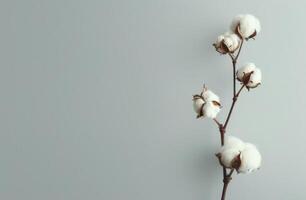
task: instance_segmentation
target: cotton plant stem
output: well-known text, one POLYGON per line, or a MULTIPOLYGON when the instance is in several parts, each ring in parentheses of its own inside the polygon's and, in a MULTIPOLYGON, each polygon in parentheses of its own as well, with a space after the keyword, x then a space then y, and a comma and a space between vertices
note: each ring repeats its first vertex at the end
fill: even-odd
POLYGON ((221 200, 225 200, 227 188, 228 188, 229 181, 225 182, 224 183, 222 193, 222 195, 221 200))
POLYGON ((232 112, 237 101, 240 93, 245 86, 246 85, 242 85, 238 92, 238 93, 235 94, 232 101, 231 107, 229 113, 227 117, 224 125, 223 127, 225 130, 227 126, 229 121, 232 114, 232 112))
MULTIPOLYGON (((239 96, 239 95, 245 86, 246 85, 242 85, 238 92, 236 94, 236 65, 238 58, 240 54, 243 43, 243 39, 240 44, 238 52, 236 56, 233 56, 233 54, 229 54, 231 58, 233 67, 233 94, 232 103, 224 125, 215 119, 214 120, 217 124, 219 128, 221 139, 221 146, 225 145, 224 144, 224 135, 225 137, 226 128, 232 115, 233 110, 239 96)), ((232 179, 232 175, 234 171, 232 168, 228 174, 226 169, 223 165, 223 186, 221 200, 225 200, 227 189, 229 184, 232 179)))
POLYGON ((223 181, 224 183, 223 187, 221 200, 225 200, 227 188, 228 188, 228 185, 232 178, 231 176, 234 171, 233 169, 232 169, 229 174, 227 174, 223 181))

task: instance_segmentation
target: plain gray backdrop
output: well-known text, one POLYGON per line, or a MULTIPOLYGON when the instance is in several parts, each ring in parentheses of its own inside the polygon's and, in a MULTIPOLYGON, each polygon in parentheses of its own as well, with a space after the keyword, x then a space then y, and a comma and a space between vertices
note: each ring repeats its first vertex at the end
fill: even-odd
POLYGON ((1 0, 0 7, 0 160, 0 199, 11 200, 85 200, 215 200, 220 198, 222 186, 222 172, 214 155, 220 144, 217 127, 211 120, 196 120, 192 107, 192 95, 199 92, 203 82, 219 95, 224 107, 218 118, 223 121, 231 100, 231 67, 229 58, 218 54, 211 45, 218 35, 228 30, 231 19, 238 13, 251 13, 258 17, 262 24, 262 30, 255 41, 249 41, 243 49, 239 63, 254 62, 262 69, 263 81, 261 86, 249 92, 243 92, 228 128, 228 133, 256 144, 263 155, 263 168, 250 175, 235 175, 229 187, 228 200, 252 200, 263 199, 296 200, 306 199, 305 182, 306 125, 305 120, 306 97, 305 92, 306 61, 305 56, 306 14, 304 1, 290 1, 242 0, 236 1, 180 0, 23 0, 1 0))

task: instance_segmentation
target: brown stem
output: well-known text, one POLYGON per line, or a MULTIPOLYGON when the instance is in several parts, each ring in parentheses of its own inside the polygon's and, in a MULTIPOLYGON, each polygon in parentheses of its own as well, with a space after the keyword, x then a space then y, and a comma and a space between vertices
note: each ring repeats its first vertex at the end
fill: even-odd
POLYGON ((232 178, 231 176, 234 170, 232 168, 230 172, 230 173, 224 177, 223 181, 224 185, 223 183, 223 188, 222 193, 221 200, 225 200, 226 194, 226 193, 228 186, 229 182, 233 179, 232 178))
POLYGON ((227 117, 224 125, 223 127, 225 130, 227 126, 231 116, 233 109, 238 98, 240 93, 241 93, 242 89, 246 86, 244 85, 242 85, 237 94, 235 94, 232 100, 232 102, 230 110, 227 117))
POLYGON ((221 200, 225 200, 226 194, 226 193, 228 186, 229 182, 224 182, 223 187, 222 193, 221 200))
POLYGON ((218 126, 219 127, 223 125, 215 118, 213 119, 214 121, 218 126))
POLYGON ((236 92, 236 60, 237 59, 233 60, 233 96, 235 96, 236 92))
POLYGON ((235 58, 236 62, 240 54, 242 48, 243 42, 244 40, 242 38, 241 42, 238 52, 235 58))
MULTIPOLYGON (((242 86, 236 94, 236 65, 238 58, 240 54, 243 43, 243 40, 242 40, 237 54, 235 57, 231 54, 229 54, 231 58, 233 67, 233 95, 231 107, 228 114, 225 122, 224 125, 219 122, 215 119, 214 120, 217 124, 219 127, 220 134, 221 138, 221 144, 223 147, 224 143, 224 137, 226 130, 226 128, 228 124, 234 108, 236 102, 239 96, 239 95, 245 86, 245 85, 242 86)), ((230 169, 232 170, 227 174, 227 170, 226 170, 225 166, 221 166, 223 167, 223 188, 222 193, 221 200, 225 200, 226 193, 228 186, 229 182, 231 181, 232 177, 231 177, 234 171, 234 169, 230 169)))

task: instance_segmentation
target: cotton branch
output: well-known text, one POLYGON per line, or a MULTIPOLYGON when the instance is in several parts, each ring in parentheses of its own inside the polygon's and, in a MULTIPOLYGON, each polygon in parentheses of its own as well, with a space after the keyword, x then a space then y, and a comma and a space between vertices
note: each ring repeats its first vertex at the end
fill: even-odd
POLYGON ((227 115, 224 123, 221 123, 216 117, 221 109, 221 105, 219 97, 214 93, 204 86, 202 92, 199 94, 193 95, 193 106, 198 118, 211 118, 217 124, 220 134, 221 148, 218 154, 216 154, 223 171, 223 187, 221 200, 225 200, 226 192, 229 184, 232 179, 232 175, 235 170, 239 173, 249 173, 259 168, 261 164, 261 156, 255 145, 243 142, 237 138, 228 136, 225 138, 226 129, 228 125, 239 96, 243 89, 245 88, 249 90, 256 87, 261 84, 261 71, 252 63, 248 63, 237 70, 236 65, 241 52, 244 41, 248 41, 250 39, 254 39, 261 30, 260 24, 258 19, 252 15, 247 14, 245 15, 239 15, 234 18, 231 25, 231 30, 219 36, 213 45, 218 53, 226 55, 227 53, 231 59, 232 65, 233 93, 231 106, 227 115), (240 90, 236 91, 236 83, 237 79, 241 84, 240 90))

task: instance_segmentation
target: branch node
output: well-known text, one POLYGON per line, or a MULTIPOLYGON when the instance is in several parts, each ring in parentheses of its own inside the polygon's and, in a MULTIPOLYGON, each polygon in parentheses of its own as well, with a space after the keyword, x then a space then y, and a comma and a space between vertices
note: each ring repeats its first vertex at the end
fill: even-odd
POLYGON ((225 176, 223 180, 224 183, 227 184, 232 180, 232 177, 230 176, 225 176))
POLYGON ((226 131, 225 127, 221 124, 219 126, 219 130, 221 134, 224 134, 226 131))

